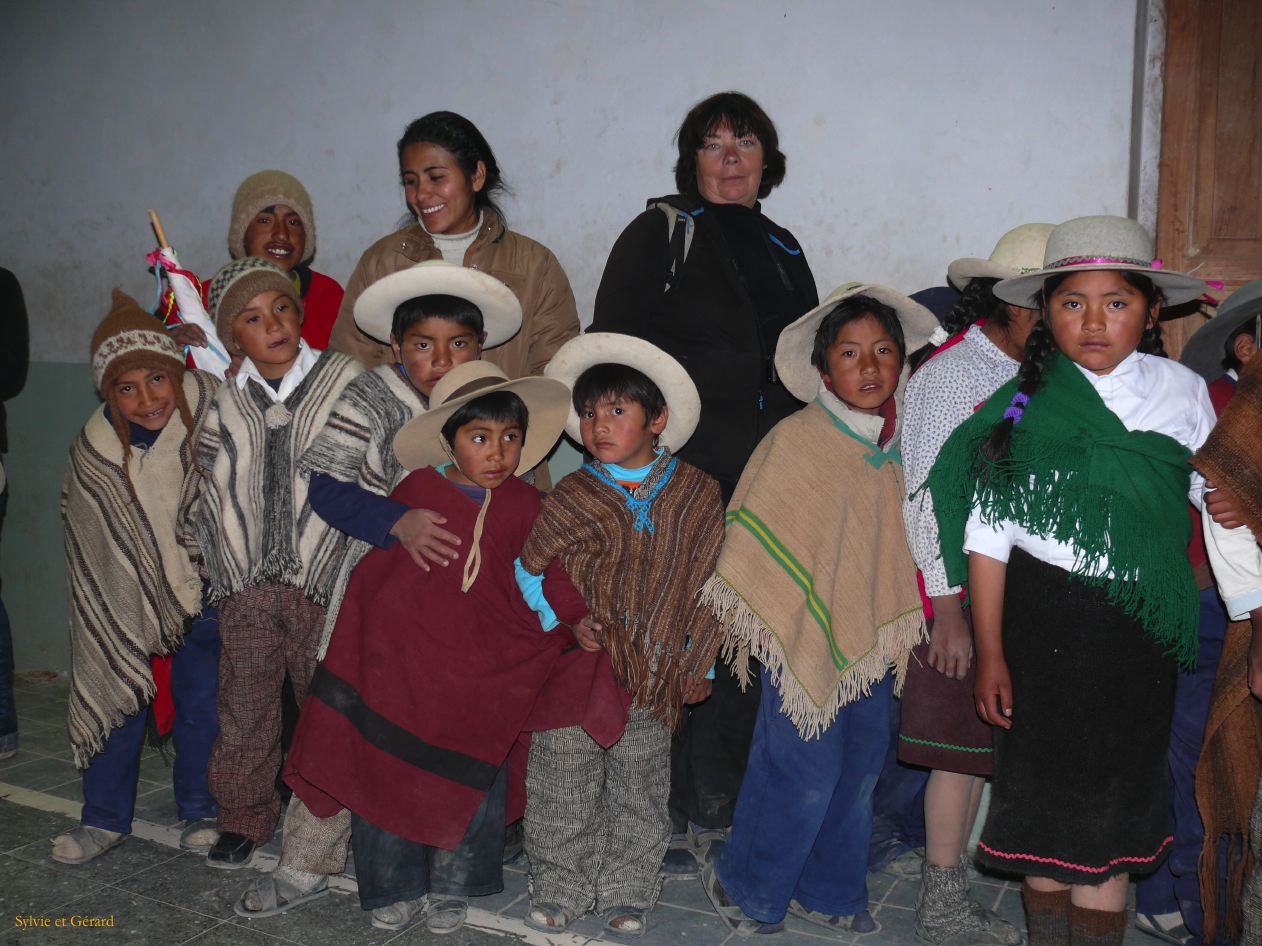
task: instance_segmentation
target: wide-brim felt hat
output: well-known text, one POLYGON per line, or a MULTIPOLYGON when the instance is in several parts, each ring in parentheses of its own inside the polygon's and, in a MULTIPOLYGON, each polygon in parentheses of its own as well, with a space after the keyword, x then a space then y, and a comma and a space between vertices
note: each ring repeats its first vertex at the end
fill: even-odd
POLYGON ((782 330, 776 346, 775 365, 782 382, 799 401, 810 402, 816 398, 821 384, 821 374, 811 361, 815 337, 821 322, 840 302, 854 295, 867 295, 895 310, 903 330, 906 352, 910 354, 929 343, 935 332, 941 332, 938 321, 930 310, 901 292, 881 285, 850 281, 838 287, 819 305, 782 330))
POLYGON ((1055 225, 1048 223, 1026 223, 1011 229, 1002 236, 987 259, 968 257, 957 259, 948 266, 948 282, 962 292, 973 278, 984 278, 1007 279, 1038 270, 1043 266, 1046 244, 1055 225))
POLYGON ((381 278, 363 290, 354 305, 353 314, 357 326, 366 334, 383 343, 389 343, 395 310, 406 300, 427 295, 450 295, 469 301, 481 311, 486 338, 483 347, 491 348, 509 341, 522 327, 522 310, 520 301, 506 284, 485 272, 442 260, 427 260, 381 278))
POLYGON ((1004 301, 1027 308, 1038 308, 1044 281, 1052 275, 1095 270, 1134 272, 1147 276, 1161 290, 1167 307, 1195 300, 1206 291, 1206 282, 1186 274, 1165 270, 1155 258, 1152 238, 1141 224, 1131 219, 1117 216, 1089 216, 1072 219, 1057 226, 1049 235, 1042 268, 1035 272, 1002 280, 994 288, 995 295, 1004 301))
POLYGON ((509 391, 519 396, 525 403, 529 413, 526 436, 516 474, 520 475, 532 469, 544 460, 559 439, 570 403, 570 391, 563 383, 547 378, 534 376, 510 380, 499 367, 487 361, 477 360, 454 366, 434 387, 430 396, 430 407, 401 428, 393 440, 396 456, 406 470, 439 465, 449 459, 441 438, 443 425, 461 406, 479 397, 499 391, 509 391))
POLYGON ((1223 362, 1226 355, 1226 344, 1231 335, 1248 321, 1262 315, 1262 278, 1246 284, 1233 293, 1218 306, 1216 314, 1187 340, 1180 356, 1180 362, 1197 373, 1208 382, 1213 381, 1225 373, 1223 362))
MULTIPOLYGON (((700 396, 695 384, 679 361, 653 344, 637 337, 611 332, 589 332, 568 341, 554 355, 545 369, 545 376, 562 382, 571 389, 585 370, 600 364, 618 364, 636 369, 652 380, 662 393, 668 409, 667 425, 657 440, 675 453, 690 439, 699 421, 701 404, 700 396)), ((571 402, 565 429, 571 438, 581 443, 579 418, 571 402)))

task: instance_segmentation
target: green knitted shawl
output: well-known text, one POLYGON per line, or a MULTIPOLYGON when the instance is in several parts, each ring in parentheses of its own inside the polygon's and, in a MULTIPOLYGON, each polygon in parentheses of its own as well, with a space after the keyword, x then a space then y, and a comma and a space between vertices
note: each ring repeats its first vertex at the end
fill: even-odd
POLYGON ((1009 458, 995 462, 984 460, 979 449, 1011 403, 1019 379, 1006 383, 946 441, 927 480, 939 524, 946 573, 954 585, 967 580, 967 555, 963 550, 965 527, 972 509, 979 506, 984 522, 1013 521, 1042 538, 1068 543, 1079 553, 1071 573, 1088 585, 1105 588, 1108 600, 1140 622, 1148 636, 1167 647, 1183 666, 1195 665, 1198 635, 1198 592, 1186 553, 1191 527, 1186 503, 1190 480, 1189 450, 1165 434, 1149 431, 1128 431, 1072 362, 1057 352, 1045 367, 1044 384, 1035 392, 1013 430, 1009 458))

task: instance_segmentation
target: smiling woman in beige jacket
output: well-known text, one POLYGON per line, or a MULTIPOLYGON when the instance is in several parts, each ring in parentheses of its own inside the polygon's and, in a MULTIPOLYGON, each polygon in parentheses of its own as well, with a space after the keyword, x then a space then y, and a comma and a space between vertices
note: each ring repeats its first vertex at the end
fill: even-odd
POLYGON ((566 275, 554 254, 540 243, 508 229, 492 197, 502 188, 499 168, 489 145, 471 121, 451 112, 433 112, 410 123, 398 144, 400 174, 406 203, 414 219, 409 225, 378 240, 364 253, 349 281, 329 347, 355 357, 370 369, 393 358, 388 339, 373 339, 358 329, 352 315, 359 293, 378 279, 425 260, 441 258, 489 273, 507 284, 519 298, 523 312, 521 332, 511 340, 484 355, 512 378, 541 373, 556 349, 580 332, 575 301, 566 275))

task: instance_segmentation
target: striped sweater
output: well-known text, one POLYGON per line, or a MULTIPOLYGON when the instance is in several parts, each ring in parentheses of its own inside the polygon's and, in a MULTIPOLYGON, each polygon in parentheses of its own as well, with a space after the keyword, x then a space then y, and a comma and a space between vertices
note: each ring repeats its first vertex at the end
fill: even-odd
POLYGON ((198 441, 197 460, 205 474, 187 527, 192 541, 200 548, 210 601, 215 603, 247 586, 270 582, 296 585, 314 603, 325 606, 330 598, 345 551, 346 537, 323 522, 308 506, 306 479, 298 475, 298 461, 315 440, 343 389, 363 369, 349 357, 326 351, 285 401, 275 402, 254 383, 221 385, 198 441))

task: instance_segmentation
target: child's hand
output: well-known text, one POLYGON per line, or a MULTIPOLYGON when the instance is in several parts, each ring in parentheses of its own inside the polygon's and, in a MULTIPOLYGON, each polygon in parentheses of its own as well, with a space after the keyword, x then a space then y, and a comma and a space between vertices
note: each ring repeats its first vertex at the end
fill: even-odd
POLYGON ((1010 674, 1005 661, 1001 658, 996 660, 979 660, 974 692, 979 716, 988 724, 995 725, 1006 730, 1011 728, 1012 702, 1012 695, 1010 674))
POLYGON ((202 347, 208 347, 207 337, 203 329, 199 326, 186 323, 181 323, 171 327, 169 331, 172 338, 179 346, 202 347))
POLYGON ((1204 504, 1214 522, 1226 529, 1233 529, 1245 524, 1239 511, 1241 507, 1231 492, 1224 488, 1216 487, 1207 482, 1204 497, 1204 504))
POLYGON ((927 658, 930 666, 950 678, 962 681, 967 673, 973 654, 972 632, 958 604, 953 608, 939 609, 935 606, 934 618, 927 658))
POLYGON ((599 636, 604 627, 589 614, 571 628, 578 645, 586 651, 593 652, 604 649, 599 636))
POLYGON ((231 354, 229 366, 225 370, 225 379, 229 379, 233 378, 238 374, 245 357, 243 353, 237 352, 231 354))
POLYGON ((685 704, 690 705, 704 701, 710 697, 712 690, 712 680, 703 678, 693 685, 686 694, 684 700, 685 704))
POLYGON ((1255 698, 1262 700, 1262 607, 1249 613, 1252 626, 1251 641, 1248 656, 1248 680, 1250 691, 1255 698))
POLYGON ((448 520, 433 510, 418 508, 404 513, 389 531, 408 552, 416 563, 427 573, 430 569, 430 561, 446 566, 459 557, 456 549, 461 543, 459 537, 439 527, 448 520))

